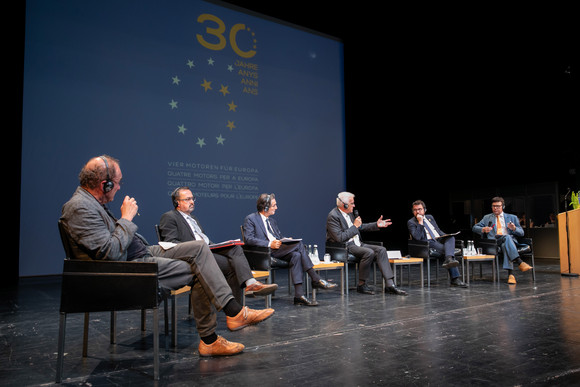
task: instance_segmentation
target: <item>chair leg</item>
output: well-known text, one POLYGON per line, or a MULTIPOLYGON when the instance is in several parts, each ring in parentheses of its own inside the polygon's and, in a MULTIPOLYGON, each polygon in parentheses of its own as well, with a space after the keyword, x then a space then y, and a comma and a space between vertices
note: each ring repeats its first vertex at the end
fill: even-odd
POLYGON ((116 313, 115 311, 111 311, 111 315, 110 334, 110 342, 111 344, 115 344, 116 342, 116 313))
POLYGON ((88 348, 88 338, 89 318, 89 314, 87 311, 85 314, 84 312, 84 316, 83 337, 83 346, 82 355, 83 357, 87 357, 88 348))
POLYGON ((171 339, 172 347, 176 347, 177 337, 177 314, 176 301, 176 297, 174 296, 172 297, 171 298, 171 339))
POLYGON ((159 326, 159 322, 158 309, 157 307, 153 309, 153 334, 154 356, 154 380, 159 380, 159 326))
POLYGON ((66 313, 61 312, 60 315, 58 345, 57 365, 56 370, 56 383, 61 383, 63 371, 64 354, 66 322, 66 313))

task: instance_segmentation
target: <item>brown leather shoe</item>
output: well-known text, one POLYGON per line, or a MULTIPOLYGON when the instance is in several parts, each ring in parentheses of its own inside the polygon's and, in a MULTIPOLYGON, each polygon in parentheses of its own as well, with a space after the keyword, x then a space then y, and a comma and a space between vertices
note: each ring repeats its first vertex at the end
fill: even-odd
POLYGON ((519 269, 520 271, 524 272, 532 269, 533 267, 524 262, 522 262, 521 264, 520 262, 519 269))
POLYGON ((515 276, 510 274, 508 278, 508 284, 515 284, 517 283, 515 277, 515 276))
POLYGON ((242 343, 230 342, 221 336, 218 336, 218 339, 213 343, 209 345, 200 340, 198 349, 200 356, 223 356, 234 355, 242 352, 245 347, 242 343))
POLYGON ((258 281, 257 281, 251 285, 246 287, 245 290, 245 294, 246 296, 253 295, 251 294, 260 296, 267 295, 272 293, 278 289, 278 285, 276 284, 264 284, 258 281))
POLYGON ((234 317, 226 317, 227 326, 229 330, 234 331, 239 330, 253 324, 256 324, 270 317, 274 313, 274 309, 269 308, 261 310, 257 310, 251 309, 246 306, 244 306, 240 312, 234 317))

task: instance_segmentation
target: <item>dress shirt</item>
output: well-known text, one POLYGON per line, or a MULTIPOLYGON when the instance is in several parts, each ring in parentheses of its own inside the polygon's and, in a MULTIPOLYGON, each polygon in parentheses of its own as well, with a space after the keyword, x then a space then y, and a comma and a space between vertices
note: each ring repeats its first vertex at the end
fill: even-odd
POLYGON ((195 220, 189 215, 180 211, 178 211, 185 219, 190 227, 193 233, 196 240, 204 240, 206 244, 209 244, 209 239, 201 230, 201 229, 195 220))
POLYGON ((261 217, 265 227, 268 238, 271 241, 277 240, 277 239, 270 231, 270 227, 267 221, 268 219, 269 218, 260 213, 260 217, 261 217))
MULTIPOLYGON (((349 228, 353 226, 353 222, 351 220, 350 215, 344 212, 339 210, 346 221, 349 228)), ((361 246, 360 239, 359 235, 357 234, 348 240, 347 243, 352 242, 354 242, 356 246, 361 246)))

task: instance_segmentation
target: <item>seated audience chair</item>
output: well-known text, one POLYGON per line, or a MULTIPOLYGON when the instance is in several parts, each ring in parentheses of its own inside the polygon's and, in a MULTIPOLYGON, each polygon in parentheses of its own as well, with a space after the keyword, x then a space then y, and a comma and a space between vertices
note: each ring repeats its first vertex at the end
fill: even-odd
POLYGON ((56 377, 56 382, 60 383, 62 379, 64 357, 66 323, 67 315, 71 313, 84 313, 83 352, 83 357, 87 356, 89 314, 93 312, 111 311, 110 341, 115 344, 115 323, 116 311, 133 310, 141 310, 143 316, 145 310, 149 309, 153 310, 154 379, 159 380, 159 333, 158 306, 160 299, 160 293, 156 263, 109 261, 100 261, 71 259, 71 242, 63 225, 59 222, 59 230, 66 257, 64 261, 61 290, 61 298, 56 377))
MULTIPOLYGON (((428 241, 424 241, 409 239, 408 242, 408 256, 416 258, 423 258, 427 268, 427 286, 430 287, 431 273, 430 275, 431 260, 435 260, 436 281, 438 280, 439 266, 439 260, 443 260, 445 258, 443 254, 429 247, 428 241)), ((463 253, 464 241, 456 239, 455 248, 455 259, 463 265, 463 260, 462 255, 463 253)))

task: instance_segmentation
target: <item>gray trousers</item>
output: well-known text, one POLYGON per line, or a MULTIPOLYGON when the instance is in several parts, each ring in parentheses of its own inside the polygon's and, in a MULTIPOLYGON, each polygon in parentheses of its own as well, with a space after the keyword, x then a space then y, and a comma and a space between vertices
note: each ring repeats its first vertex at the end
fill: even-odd
POLYGON ((165 250, 157 245, 147 247, 152 257, 143 258, 144 261, 157 262, 160 282, 161 286, 170 289, 176 289, 189 284, 192 288, 192 307, 197 329, 201 337, 205 337, 214 333, 217 327, 217 314, 215 310, 220 311, 233 297, 231 290, 206 243, 202 241, 191 241, 178 244, 172 248, 165 250))
POLYGON ((353 244, 347 247, 349 253, 353 254, 356 258, 360 259, 359 264, 359 281, 366 281, 371 273, 372 263, 376 262, 384 278, 388 280, 394 277, 393 271, 391 267, 386 249, 382 246, 363 243, 360 247, 353 244))

